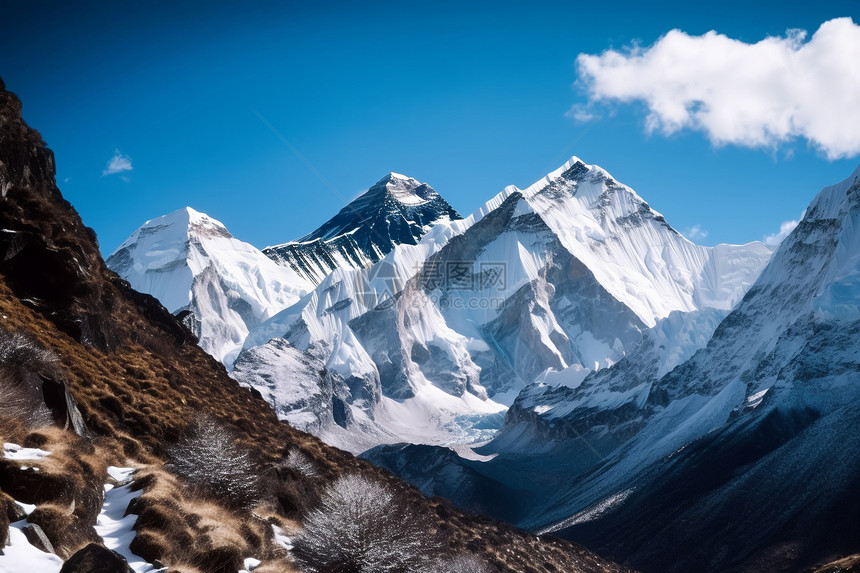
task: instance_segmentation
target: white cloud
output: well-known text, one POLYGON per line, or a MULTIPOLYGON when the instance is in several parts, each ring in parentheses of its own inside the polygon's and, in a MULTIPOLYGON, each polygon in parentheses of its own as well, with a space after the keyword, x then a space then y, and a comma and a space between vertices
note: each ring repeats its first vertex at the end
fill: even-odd
POLYGON ((132 161, 130 157, 121 153, 118 149, 116 149, 114 155, 107 163, 102 175, 105 176, 133 170, 132 161))
POLYGON ((593 121, 598 117, 588 105, 576 104, 565 114, 580 123, 587 123, 593 121))
POLYGON ((708 235, 708 231, 702 229, 701 225, 697 224, 683 231, 683 235, 692 241, 706 238, 708 235))
MULTIPOLYGON (((782 242, 795 228, 798 224, 800 220, 789 220, 781 223, 780 228, 778 232, 764 237, 763 242, 767 245, 773 247, 779 246, 782 242)), ((799 218, 802 219, 803 215, 799 218)))
MULTIPOLYGON (((633 47, 623 51, 608 50, 598 55, 580 54, 577 60, 580 83, 588 93, 590 106, 609 101, 629 102, 643 101, 647 107, 646 129, 668 135, 685 128, 703 131, 715 145, 735 144, 743 146, 771 148, 795 138, 804 138, 832 159, 849 157, 860 153, 860 28, 849 17, 825 21, 809 40, 804 30, 788 30, 784 37, 768 37, 752 45, 712 31, 700 36, 691 36, 679 30, 672 30, 650 47, 633 47)), ((578 105, 570 115, 584 113, 578 105)))

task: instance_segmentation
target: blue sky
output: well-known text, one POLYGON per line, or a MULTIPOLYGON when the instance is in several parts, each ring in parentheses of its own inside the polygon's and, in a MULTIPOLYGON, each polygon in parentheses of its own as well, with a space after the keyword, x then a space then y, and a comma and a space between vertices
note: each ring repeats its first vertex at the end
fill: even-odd
MULTIPOLYGON (((810 136, 773 136, 771 123, 762 128, 771 140, 757 143, 735 130, 721 140, 702 117, 673 129, 667 115, 655 115, 655 106, 678 95, 670 92, 657 102, 648 100, 664 67, 655 54, 618 71, 595 58, 592 79, 582 77, 580 54, 598 56, 611 49, 628 58, 631 45, 646 51, 674 28, 694 37, 712 30, 749 45, 796 28, 809 31, 804 43, 825 21, 848 16, 860 24, 860 4, 856 0, 811 2, 722 2, 705 6, 689 2, 607 2, 363 3, 359 6, 334 3, 251 2, 242 7, 218 2, 60 3, 5 1, 0 18, 0 77, 23 99, 25 120, 40 131, 57 156, 59 188, 97 233, 107 255, 143 221, 188 205, 223 221, 234 235, 259 247, 291 240, 312 230, 389 171, 404 173, 431 184, 465 216, 508 184, 527 186, 574 155, 602 166, 634 189, 681 231, 698 228, 699 243, 758 241, 801 213, 819 188, 846 178, 859 163, 853 140, 828 157, 835 134, 813 128, 829 118, 808 120, 810 136), (635 90, 621 77, 622 91, 610 81, 615 73, 639 74, 635 90), (290 147, 298 151, 336 191, 331 189, 290 147)), ((724 94, 713 106, 728 105, 730 122, 748 111, 724 94)), ((707 71, 703 74, 718 87, 743 80, 728 72, 725 79, 707 71)), ((703 61, 722 47, 716 41, 702 43, 703 61)), ((690 82, 701 85, 703 72, 692 69, 690 82)), ((800 82, 830 82, 825 75, 800 82)))

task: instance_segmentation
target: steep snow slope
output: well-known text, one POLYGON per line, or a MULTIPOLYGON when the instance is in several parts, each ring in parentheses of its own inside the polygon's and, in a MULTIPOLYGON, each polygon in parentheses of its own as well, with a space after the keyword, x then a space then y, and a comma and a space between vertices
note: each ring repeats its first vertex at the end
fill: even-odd
MULTIPOLYGON (((377 367, 350 327, 350 321, 379 306, 386 309, 399 294, 408 279, 421 269, 426 260, 445 246, 451 238, 459 236, 501 205, 508 195, 504 191, 465 219, 443 220, 432 226, 418 244, 399 244, 377 264, 367 268, 336 268, 320 285, 291 308, 286 309, 250 333, 241 359, 242 368, 233 373, 234 378, 265 393, 265 385, 260 387, 260 378, 250 372, 266 371, 275 385, 288 386, 296 384, 296 371, 278 368, 275 358, 245 358, 244 354, 277 338, 286 339, 291 347, 310 352, 343 381, 353 420, 370 420, 374 423, 344 434, 334 427, 317 431, 333 444, 357 453, 373 445, 407 439, 417 441, 466 441, 464 426, 471 431, 476 418, 495 414, 505 409, 500 405, 470 395, 460 399, 430 386, 407 403, 383 395, 377 367)), ((273 405, 281 417, 288 419, 287 412, 295 409, 294 403, 303 403, 302 397, 289 391, 270 394, 273 405)), ((312 376, 301 383, 308 385, 326 384, 320 376, 312 376)), ((383 329, 390 330, 391 325, 383 325, 383 329)))
POLYGON ((757 277, 770 255, 769 249, 759 242, 741 246, 721 245, 712 248, 696 245, 683 237, 629 187, 619 183, 600 167, 587 165, 574 157, 564 166, 522 192, 527 201, 557 235, 564 246, 594 273, 598 281, 616 298, 630 308, 649 326, 674 310, 689 311, 705 308, 731 309, 757 277))
POLYGON ((359 407, 361 399, 354 398, 340 375, 327 369, 322 361, 318 358, 316 349, 311 347, 304 351, 297 349, 284 339, 274 338, 266 343, 242 352, 234 363, 231 375, 245 386, 258 392, 275 410, 279 418, 288 422, 295 428, 315 435, 337 447, 361 450, 383 441, 390 441, 393 437, 386 434, 368 418, 363 409, 359 407))
POLYGON ((549 494, 520 523, 559 532, 577 540, 594 540, 613 531, 613 554, 647 571, 724 570, 730 565, 748 564, 792 542, 795 563, 786 570, 797 570, 832 551, 852 550, 845 532, 857 530, 860 516, 844 503, 853 498, 860 455, 852 445, 856 404, 860 403, 860 289, 856 288, 860 264, 860 168, 846 181, 823 190, 811 203, 803 220, 781 246, 748 294, 719 325, 705 347, 661 377, 661 367, 641 363, 646 353, 635 353, 607 371, 594 374, 572 388, 527 387, 509 412, 504 429, 487 451, 501 453, 492 462, 503 465, 506 452, 526 452, 530 444, 552 442, 550 449, 582 460, 575 474, 567 473, 562 495, 549 494), (634 532, 627 526, 646 510, 649 523, 634 532), (715 546, 732 538, 735 549, 730 555, 715 546), (820 535, 795 536, 804 529, 822 530, 820 535), (690 546, 679 549, 679 539, 691 539, 690 546), (715 543, 692 543, 693 539, 714 539, 715 543), (804 493, 812 487, 816 492, 814 500, 804 493), (793 504, 789 492, 801 497, 793 504))
POLYGON ((131 235, 106 261, 109 268, 127 280, 136 290, 153 295, 172 313, 191 311, 184 319, 200 340, 200 344, 208 353, 229 366, 240 350, 249 330, 296 301, 314 286, 293 271, 276 264, 251 245, 233 238, 222 223, 187 207, 170 214, 148 221, 131 235))
MULTIPOLYGON (((313 347, 328 368, 341 376, 366 415, 390 433, 419 443, 449 443, 467 438, 477 421, 509 404, 521 388, 538 378, 573 367, 584 373, 614 364, 639 342, 642 332, 674 311, 726 310, 741 297, 772 253, 763 245, 701 247, 682 237, 629 188, 618 183, 599 167, 589 166, 575 158, 525 191, 510 186, 466 220, 439 223, 416 245, 400 245, 374 266, 359 270, 335 269, 314 291, 249 334, 246 349, 280 337, 301 350, 313 347)), ((685 334, 702 345, 706 338, 685 334)))
POLYGON ((292 242, 265 248, 263 252, 281 265, 288 267, 316 285, 333 270, 365 267, 378 261, 398 244, 415 244, 436 223, 461 219, 459 215, 431 186, 400 174, 390 173, 343 209, 334 217, 313 232, 292 242))

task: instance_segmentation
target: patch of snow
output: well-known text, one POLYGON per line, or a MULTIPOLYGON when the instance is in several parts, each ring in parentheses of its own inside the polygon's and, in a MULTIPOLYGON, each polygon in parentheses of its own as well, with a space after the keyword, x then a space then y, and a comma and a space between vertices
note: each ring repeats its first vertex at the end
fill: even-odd
MULTIPOLYGON (((483 462, 487 462, 492 460, 499 455, 498 453, 494 453, 486 455, 475 452, 472 446, 463 444, 453 444, 448 447, 460 457, 467 460, 483 462)), ((484 444, 475 444, 479 446, 484 444)))
MULTIPOLYGON (((105 487, 105 496, 103 508, 98 517, 95 529, 98 535, 102 537, 105 547, 114 551, 126 558, 131 568, 137 573, 153 573, 163 570, 155 567, 138 556, 132 553, 129 547, 136 534, 133 528, 137 518, 135 514, 124 515, 131 501, 141 495, 143 491, 132 491, 131 483, 117 488, 107 483, 105 487)), ((135 468, 126 468, 110 467, 107 472, 119 482, 123 482, 115 476, 127 478, 134 472, 135 468)))
POLYGON ((585 368, 578 364, 574 364, 560 371, 548 369, 534 381, 552 386, 564 386, 573 389, 579 387, 582 382, 593 370, 585 368))
POLYGON ((276 525, 272 523, 272 527, 275 543, 288 551, 292 551, 293 547, 293 542, 291 538, 287 536, 283 529, 276 525))
POLYGON ((63 565, 63 560, 56 555, 44 552, 30 544, 22 530, 27 524, 26 519, 9 525, 9 545, 2 547, 3 553, 0 557, 0 572, 5 573, 37 572, 42 573, 58 573, 63 565))
POLYGON ((746 406, 752 408, 759 406, 767 393, 771 389, 767 388, 760 391, 754 393, 749 396, 746 401, 746 406))
POLYGON ((34 504, 28 504, 20 502, 16 500, 15 503, 24 511, 25 515, 29 515, 35 510, 37 506, 34 504))
POLYGON ((43 459, 52 454, 50 452, 36 448, 25 448, 19 445, 11 443, 4 443, 3 446, 5 458, 15 460, 38 460, 43 459))
POLYGON ((631 488, 610 496, 605 499, 600 501, 588 508, 565 520, 564 521, 544 530, 537 532, 543 534, 569 527, 596 519, 609 510, 623 503, 635 490, 631 488))
POLYGON ((123 485, 130 481, 132 476, 136 470, 135 468, 122 468, 110 466, 107 471, 110 477, 112 478, 120 484, 123 485))

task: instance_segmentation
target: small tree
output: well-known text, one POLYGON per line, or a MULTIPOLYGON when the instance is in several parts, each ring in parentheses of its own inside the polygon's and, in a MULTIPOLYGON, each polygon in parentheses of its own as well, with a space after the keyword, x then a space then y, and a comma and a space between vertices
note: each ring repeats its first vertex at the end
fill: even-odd
POLYGON ((234 433, 221 424, 210 418, 201 415, 176 444, 168 449, 171 460, 169 468, 188 483, 193 488, 197 488, 234 508, 250 508, 260 500, 263 482, 259 469, 250 451, 237 445, 234 433))
POLYGON ((394 573, 419 571, 431 565, 438 553, 439 545, 436 537, 429 532, 421 515, 415 508, 398 499, 387 487, 358 475, 349 475, 340 478, 329 486, 323 494, 319 507, 306 517, 303 531, 294 541, 294 554, 307 571, 324 573, 394 573))

